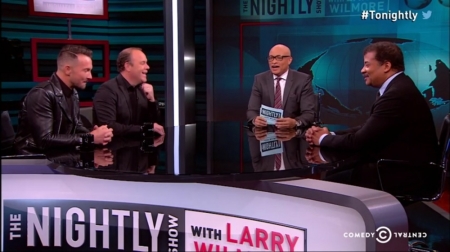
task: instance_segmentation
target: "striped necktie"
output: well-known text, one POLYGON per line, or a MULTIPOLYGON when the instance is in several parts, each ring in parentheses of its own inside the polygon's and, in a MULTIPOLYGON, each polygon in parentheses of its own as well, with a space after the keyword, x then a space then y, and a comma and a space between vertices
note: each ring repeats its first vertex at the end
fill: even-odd
POLYGON ((274 102, 275 106, 274 107, 281 110, 282 106, 281 90, 280 83, 281 77, 279 77, 275 79, 277 80, 277 81, 275 89, 275 94, 274 98, 275 98, 274 102))
MULTIPOLYGON (((275 97, 274 95, 275 100, 274 102, 275 106, 274 107, 281 110, 282 106, 281 90, 280 83, 281 77, 279 77, 275 79, 277 80, 277 81, 275 89, 275 97)), ((276 170, 280 170, 281 166, 281 154, 276 154, 275 157, 275 168, 276 170)))

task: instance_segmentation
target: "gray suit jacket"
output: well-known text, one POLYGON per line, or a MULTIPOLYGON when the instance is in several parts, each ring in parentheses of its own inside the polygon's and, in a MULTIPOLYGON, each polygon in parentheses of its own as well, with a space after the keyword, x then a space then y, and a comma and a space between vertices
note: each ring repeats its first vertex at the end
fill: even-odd
MULTIPOLYGON (((308 127, 313 123, 314 117, 315 100, 311 82, 311 78, 309 75, 290 69, 289 70, 283 96, 283 117, 288 117, 296 119, 297 122, 301 122, 302 127, 308 127)), ((261 105, 264 105, 274 107, 274 80, 273 75, 270 71, 266 71, 255 76, 251 95, 249 100, 247 114, 247 120, 252 121, 255 117, 259 115, 261 105)))
MULTIPOLYGON (((283 151, 282 156, 284 163, 285 170, 300 168, 304 168, 308 163, 305 156, 306 150, 309 146, 309 145, 303 137, 295 137, 290 140, 283 142, 283 151)), ((260 141, 255 138, 254 133, 248 130, 248 134, 249 148, 253 167, 255 172, 274 171, 275 159, 275 155, 273 155, 262 157, 260 150, 260 141)))

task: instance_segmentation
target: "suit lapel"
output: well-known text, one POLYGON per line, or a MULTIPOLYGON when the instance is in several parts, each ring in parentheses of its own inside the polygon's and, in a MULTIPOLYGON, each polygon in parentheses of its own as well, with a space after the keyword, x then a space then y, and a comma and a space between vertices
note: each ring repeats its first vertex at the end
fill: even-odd
POLYGON ((405 75, 403 72, 392 79, 388 86, 386 87, 385 91, 384 91, 382 96, 376 99, 372 106, 370 113, 370 115, 372 115, 374 108, 377 103, 389 90, 394 84, 395 86, 396 81, 404 77, 405 75))
POLYGON ((127 104, 128 110, 129 110, 130 120, 131 121, 132 110, 131 103, 128 91, 126 89, 122 83, 116 77, 116 82, 119 88, 123 94, 122 96, 124 97, 127 104))
POLYGON ((268 77, 265 79, 267 80, 266 87, 267 87, 270 101, 270 107, 274 107, 274 82, 273 75, 269 70, 268 77))
POLYGON ((264 162, 264 166, 263 171, 274 171, 275 165, 275 155, 271 155, 269 156, 263 157, 266 158, 263 162, 264 162))
POLYGON ((293 85, 293 77, 292 72, 291 74, 289 69, 288 71, 288 75, 286 80, 285 87, 283 95, 283 109, 285 108, 286 102, 288 99, 292 85, 293 85))
POLYGON ((285 170, 291 169, 291 165, 289 160, 288 157, 285 147, 283 146, 284 149, 283 150, 282 157, 285 170))

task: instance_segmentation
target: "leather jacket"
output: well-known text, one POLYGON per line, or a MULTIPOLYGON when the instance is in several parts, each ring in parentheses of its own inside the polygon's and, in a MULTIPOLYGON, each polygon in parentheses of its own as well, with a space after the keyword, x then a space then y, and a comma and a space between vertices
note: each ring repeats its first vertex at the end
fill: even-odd
POLYGON ((63 94, 61 86, 65 84, 59 82, 58 76, 54 73, 48 81, 40 83, 29 91, 22 103, 22 108, 18 117, 18 131, 14 143, 15 147, 18 151, 29 152, 41 151, 53 148, 78 146, 81 142, 81 138, 83 134, 89 133, 89 130, 84 127, 80 118, 79 99, 77 91, 74 89, 72 95, 73 111, 69 111, 68 104, 63 94))

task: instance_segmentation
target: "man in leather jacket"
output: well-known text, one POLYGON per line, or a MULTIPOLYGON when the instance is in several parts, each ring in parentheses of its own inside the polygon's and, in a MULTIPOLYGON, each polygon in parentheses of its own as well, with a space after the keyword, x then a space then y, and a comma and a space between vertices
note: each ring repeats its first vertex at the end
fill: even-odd
POLYGON ((75 45, 65 45, 59 53, 57 61, 58 68, 48 81, 40 83, 29 91, 22 103, 22 109, 19 114, 19 125, 14 144, 17 151, 23 153, 35 153, 54 148, 77 146, 81 145, 83 136, 89 134, 93 134, 93 143, 105 145, 110 142, 113 136, 112 130, 104 126, 99 127, 95 126, 93 131, 90 131, 82 125, 80 118, 79 99, 78 94, 75 88, 84 89, 88 80, 92 78, 91 72, 92 68, 92 51, 83 46, 75 45))

